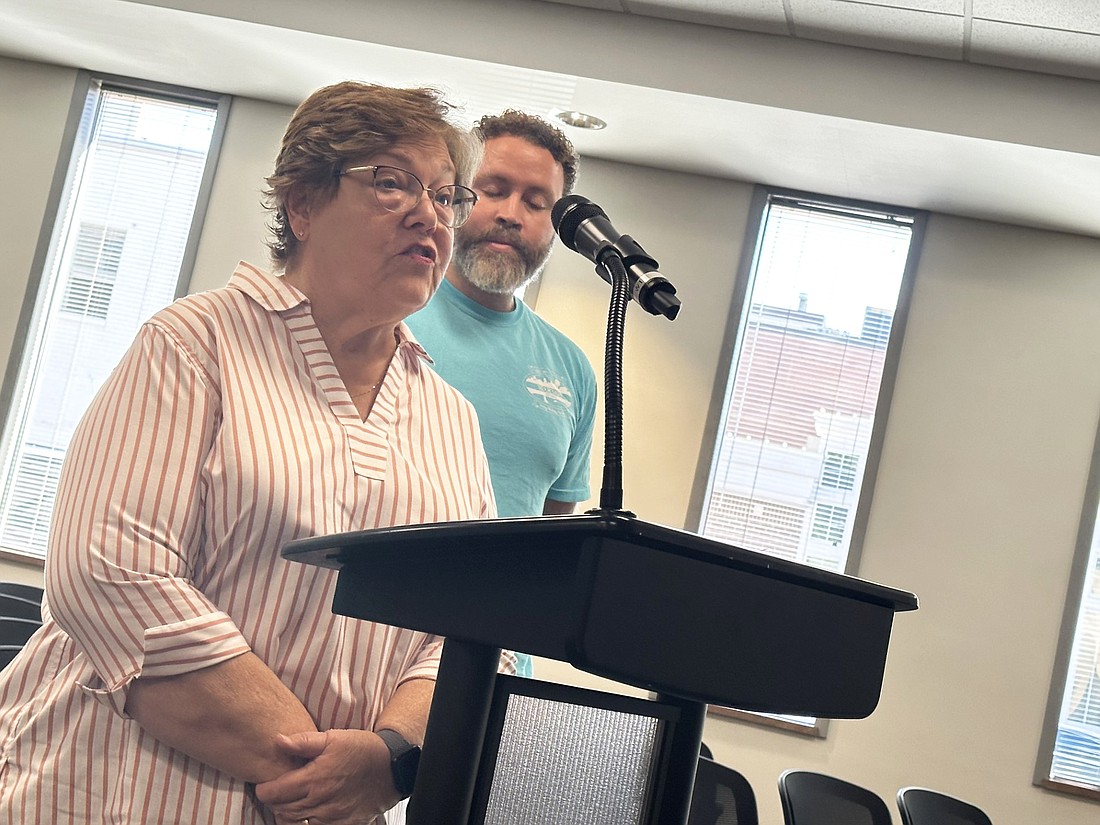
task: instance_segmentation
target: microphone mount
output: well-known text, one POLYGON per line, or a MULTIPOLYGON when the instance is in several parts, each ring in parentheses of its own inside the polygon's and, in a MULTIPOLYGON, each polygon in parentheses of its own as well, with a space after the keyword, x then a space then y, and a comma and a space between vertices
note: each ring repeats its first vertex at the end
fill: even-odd
POLYGON ((552 220, 555 228, 565 245, 597 264, 597 274, 609 284, 613 284, 605 263, 611 256, 621 261, 629 279, 629 295, 648 313, 674 320, 680 308, 680 302, 676 297, 676 288, 658 271, 659 265, 631 236, 617 233, 603 210, 596 204, 580 195, 568 195, 556 202, 552 212, 552 220))

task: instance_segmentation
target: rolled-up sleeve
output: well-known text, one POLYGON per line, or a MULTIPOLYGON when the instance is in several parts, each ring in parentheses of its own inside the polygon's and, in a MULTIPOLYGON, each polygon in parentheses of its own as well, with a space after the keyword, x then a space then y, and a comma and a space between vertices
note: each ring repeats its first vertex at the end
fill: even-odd
POLYGON ((166 329, 148 323, 88 409, 72 440, 61 475, 47 555, 46 576, 49 603, 55 619, 87 658, 94 676, 81 686, 122 714, 128 685, 138 675, 169 676, 209 667, 250 650, 234 621, 200 592, 191 580, 202 553, 203 465, 218 428, 220 401, 210 366, 166 329))

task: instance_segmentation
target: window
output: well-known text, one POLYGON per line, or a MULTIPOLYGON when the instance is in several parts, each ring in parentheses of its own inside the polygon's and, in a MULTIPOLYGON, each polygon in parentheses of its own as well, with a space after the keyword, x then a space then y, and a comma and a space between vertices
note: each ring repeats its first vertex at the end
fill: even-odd
POLYGON ((0 548, 22 554, 43 556, 61 464, 76 425, 97 390, 127 348, 141 323, 175 298, 194 255, 193 225, 198 225, 210 182, 228 100, 218 96, 115 79, 87 79, 88 92, 75 114, 75 133, 59 174, 65 176, 54 219, 44 228, 36 263, 38 287, 33 306, 24 309, 27 326, 23 351, 14 353, 8 372, 16 375, 6 409, 0 455, 0 548))
POLYGON ((840 490, 854 490, 857 482, 857 471, 859 466, 860 456, 853 454, 845 454, 834 452, 827 452, 824 459, 820 484, 824 487, 840 490))
MULTIPOLYGON (((753 550, 836 571, 853 571, 873 485, 873 472, 886 414, 923 215, 912 211, 761 189, 753 208, 758 223, 750 228, 747 262, 736 286, 725 356, 712 402, 713 450, 705 486, 695 497, 699 533, 753 550)), ((818 720, 790 717, 782 725, 803 732, 822 733, 818 720)))
POLYGON ((839 545, 847 532, 847 525, 849 512, 848 508, 824 504, 818 504, 815 508, 811 538, 829 543, 835 546, 839 545))
POLYGON ((1066 607, 1036 774, 1036 782, 1042 786, 1100 800, 1100 511, 1100 432, 1098 434, 1082 523, 1066 607))
POLYGON ((71 262, 71 272, 62 301, 62 311, 92 318, 106 319, 109 305, 125 242, 125 229, 113 229, 100 225, 83 224, 79 227, 71 262))

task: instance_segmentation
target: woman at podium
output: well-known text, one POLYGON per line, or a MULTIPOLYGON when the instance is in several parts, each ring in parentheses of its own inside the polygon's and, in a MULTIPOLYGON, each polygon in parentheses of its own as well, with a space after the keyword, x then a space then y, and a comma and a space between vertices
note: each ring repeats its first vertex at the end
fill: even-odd
POLYGON ((336 572, 282 560, 279 549, 294 538, 402 524, 493 517, 495 508, 475 415, 467 402, 434 374, 402 320, 432 297, 450 261, 454 228, 467 219, 476 197, 467 186, 480 157, 477 143, 449 120, 449 106, 430 90, 402 90, 349 82, 320 89, 299 106, 287 128, 266 192, 272 213, 272 272, 242 261, 224 288, 185 297, 150 319, 87 411, 65 460, 47 552, 44 626, 0 677, 0 820, 12 822, 117 823, 349 823, 382 813, 406 793, 391 763, 421 743, 442 639, 331 614, 336 572))

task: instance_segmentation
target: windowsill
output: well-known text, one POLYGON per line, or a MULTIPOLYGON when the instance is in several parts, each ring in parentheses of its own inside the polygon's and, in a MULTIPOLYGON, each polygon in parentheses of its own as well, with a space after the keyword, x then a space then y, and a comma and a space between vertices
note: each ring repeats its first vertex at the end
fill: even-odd
POLYGON ((39 555, 0 546, 0 561, 5 561, 19 563, 35 569, 40 570, 44 568, 44 558, 39 555))
POLYGON ((1100 802, 1100 788, 1085 786, 1067 782, 1044 779, 1036 782, 1035 784, 1044 789, 1054 792, 1085 798, 1093 801, 1100 802))
POLYGON ((803 725, 765 715, 714 705, 708 705, 708 714, 721 717, 729 718, 763 727, 776 729, 806 737, 824 739, 827 732, 827 720, 818 719, 815 725, 811 726, 803 725))

